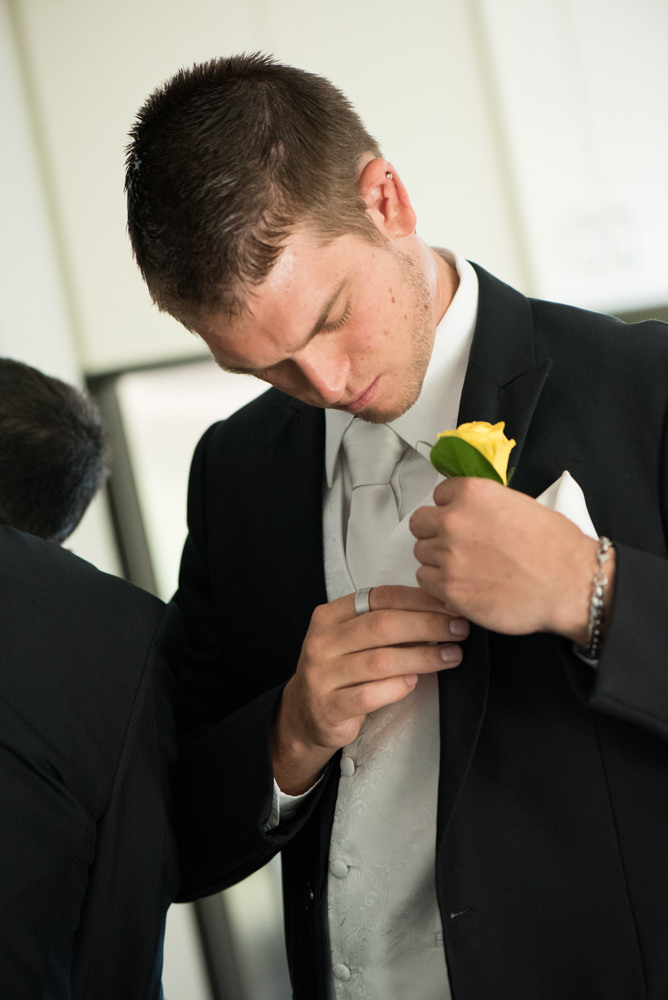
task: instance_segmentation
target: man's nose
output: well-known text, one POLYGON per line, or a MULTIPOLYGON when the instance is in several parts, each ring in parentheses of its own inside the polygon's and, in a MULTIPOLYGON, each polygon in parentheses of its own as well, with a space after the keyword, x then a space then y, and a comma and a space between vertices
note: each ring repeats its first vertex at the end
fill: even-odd
POLYGON ((311 342, 305 348, 292 358, 293 362, 298 368, 302 376, 317 393, 324 404, 328 405, 338 402, 345 393, 350 365, 349 357, 342 353, 311 342))

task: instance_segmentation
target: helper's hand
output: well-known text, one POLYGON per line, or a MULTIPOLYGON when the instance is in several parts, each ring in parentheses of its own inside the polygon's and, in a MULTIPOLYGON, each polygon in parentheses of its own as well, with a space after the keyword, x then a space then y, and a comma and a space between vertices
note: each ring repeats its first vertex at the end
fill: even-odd
POLYGON ((442 602, 416 587, 382 586, 371 589, 370 613, 355 615, 353 594, 315 608, 295 674, 285 687, 272 741, 274 772, 279 787, 288 794, 297 794, 309 788, 332 755, 356 738, 367 713, 402 699, 414 689, 419 675, 457 666, 462 660, 462 649, 456 644, 468 634, 468 623, 459 617, 445 613, 442 602))
MULTIPOLYGON (((546 508, 530 497, 486 479, 462 478, 441 482, 434 492, 435 508, 420 508, 411 517, 410 528, 418 540, 413 551, 422 565, 417 574, 419 585, 440 600, 447 609, 489 629, 507 634, 524 634, 547 630, 582 644, 586 643, 592 582, 597 566, 597 543, 564 516, 546 508)), ((615 553, 605 567, 610 582, 606 594, 607 603, 611 601, 615 553)))

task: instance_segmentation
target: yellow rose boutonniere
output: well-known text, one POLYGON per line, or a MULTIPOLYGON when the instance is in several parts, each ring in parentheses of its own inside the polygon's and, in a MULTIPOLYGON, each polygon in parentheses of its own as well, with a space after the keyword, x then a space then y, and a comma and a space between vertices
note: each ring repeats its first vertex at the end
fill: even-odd
POLYGON ((504 433, 505 422, 493 424, 482 421, 461 424, 456 430, 449 430, 438 434, 438 440, 431 450, 430 456, 432 464, 441 474, 449 477, 472 476, 492 479, 506 485, 510 482, 514 469, 508 473, 507 469, 510 453, 516 442, 512 439, 508 439, 504 433))

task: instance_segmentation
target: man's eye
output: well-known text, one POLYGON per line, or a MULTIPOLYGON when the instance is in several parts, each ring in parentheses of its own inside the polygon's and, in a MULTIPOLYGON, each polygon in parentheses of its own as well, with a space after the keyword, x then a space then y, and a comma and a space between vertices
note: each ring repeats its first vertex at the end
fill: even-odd
POLYGON ((333 332, 344 326, 348 319, 350 314, 350 305, 347 305, 341 317, 336 321, 325 323, 321 328, 322 332, 333 332))

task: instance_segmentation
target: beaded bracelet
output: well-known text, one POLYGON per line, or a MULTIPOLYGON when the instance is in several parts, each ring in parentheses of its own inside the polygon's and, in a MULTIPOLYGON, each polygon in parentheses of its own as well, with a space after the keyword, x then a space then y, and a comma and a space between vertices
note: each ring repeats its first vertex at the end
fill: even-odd
POLYGON ((605 592, 608 582, 608 577, 604 570, 604 565, 610 556, 610 551, 612 547, 612 543, 608 537, 601 536, 599 540, 599 546, 597 554, 597 568, 592 581, 592 592, 589 613, 588 635, 587 644, 582 649, 582 654, 586 659, 597 660, 600 653, 602 641, 602 629, 605 606, 604 600, 605 592))

